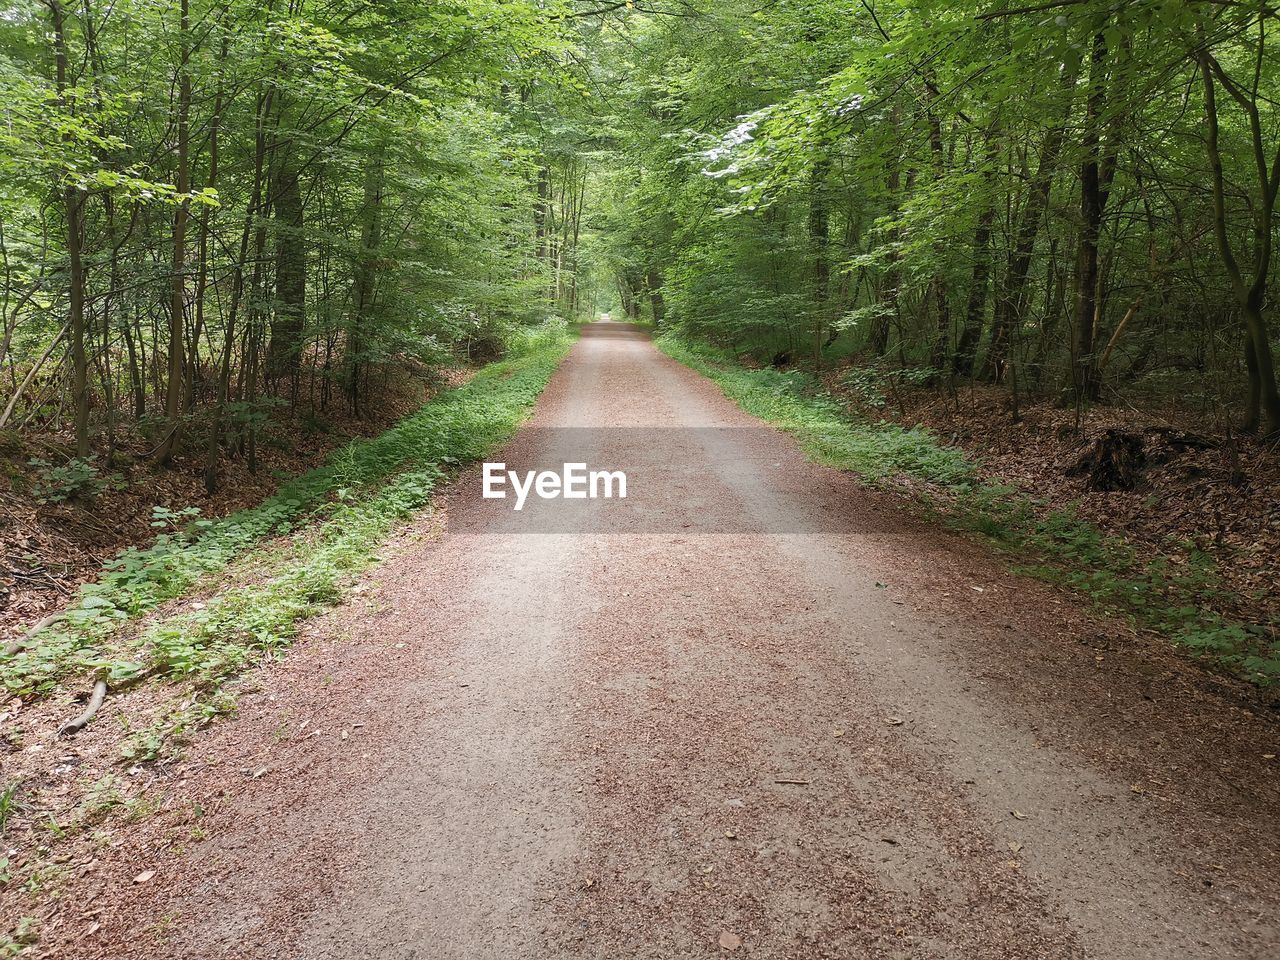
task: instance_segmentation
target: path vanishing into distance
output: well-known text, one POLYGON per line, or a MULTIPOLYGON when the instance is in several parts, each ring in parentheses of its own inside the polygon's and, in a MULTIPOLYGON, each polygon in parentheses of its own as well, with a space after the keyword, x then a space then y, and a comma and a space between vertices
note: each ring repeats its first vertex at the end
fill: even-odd
POLYGON ((845 473, 809 464, 791 439, 742 413, 714 384, 662 355, 642 331, 620 324, 591 324, 501 458, 510 465, 578 461, 629 474, 628 498, 526 506, 482 498, 478 465, 449 488, 445 510, 416 521, 342 608, 313 622, 282 662, 263 669, 236 715, 197 735, 175 796, 204 810, 199 836, 140 823, 135 847, 105 853, 97 889, 69 905, 49 941, 70 958, 453 958, 660 957, 1263 958, 1280 956, 1280 815, 1275 720, 1255 714, 1237 691, 1120 627, 1091 619, 1054 588, 1012 575, 982 547, 941 531, 845 473), (158 871, 149 884, 130 881, 143 866, 158 871))

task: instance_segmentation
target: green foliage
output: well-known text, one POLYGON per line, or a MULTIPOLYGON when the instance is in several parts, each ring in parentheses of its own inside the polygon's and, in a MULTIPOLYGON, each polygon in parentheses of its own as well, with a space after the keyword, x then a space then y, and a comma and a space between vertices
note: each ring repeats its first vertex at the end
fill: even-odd
POLYGON ((0 791, 0 837, 4 837, 9 821, 14 813, 22 809, 22 804, 19 798, 19 792, 22 785, 21 781, 13 781, 5 785, 0 791))
POLYGON ((60 503, 72 499, 89 501, 105 491, 124 489, 124 477, 118 473, 103 474, 95 456, 72 458, 60 465, 53 465, 49 461, 39 458, 30 459, 29 464, 37 469, 38 483, 33 491, 35 498, 44 503, 60 503))
POLYGON ((857 399, 861 406, 876 409, 884 407, 889 397, 902 387, 916 387, 935 382, 941 375, 941 371, 927 366, 892 369, 886 365, 850 367, 841 377, 841 382, 857 399))
POLYGON ((18 919, 12 930, 6 934, 0 934, 0 957, 19 957, 30 947, 39 942, 39 927, 37 918, 28 916, 18 919))
MULTIPOLYGON (((761 5, 741 0, 683 0, 679 18, 636 12, 602 35, 599 46, 617 143, 605 209, 608 255, 624 291, 662 294, 668 327, 764 361, 781 352, 793 363, 818 364, 851 355, 944 373, 1014 379, 1025 395, 1071 391, 1084 406, 1102 395, 1098 383, 1131 396, 1185 401, 1192 389, 1205 408, 1257 420, 1257 391, 1271 396, 1269 422, 1280 427, 1280 402, 1267 371, 1250 373, 1234 343, 1241 343, 1251 278, 1232 278, 1242 250, 1255 255, 1256 283, 1274 269, 1272 197, 1280 147, 1280 60, 1264 26, 1272 13, 1259 5, 1187 3, 1183 0, 1079 1, 1046 6, 954 0, 883 0, 853 5, 835 0, 761 5), (1207 74, 1217 85, 1221 164, 1206 152, 1207 74), (1096 280, 1082 279, 1085 265, 1106 264, 1096 280), (1081 211, 1097 209, 1095 224, 1081 224, 1081 211), (1215 169, 1224 180, 1215 203, 1215 169)), ((1266 317, 1246 324, 1264 367, 1277 344, 1273 325, 1266 317)))
POLYGON ((737 365, 727 353, 668 335, 657 340, 661 350, 715 381, 727 395, 746 410, 794 435, 814 461, 853 471, 871 482, 903 474, 948 487, 967 488, 974 480, 974 469, 959 450, 943 446, 922 428, 904 429, 895 424, 853 421, 835 400, 824 394, 815 378, 800 371, 783 372, 770 368, 751 370, 737 365))
MULTIPOLYGON (((521 328, 577 304, 557 293, 574 285, 578 229, 569 234, 554 209, 554 247, 534 240, 539 170, 554 172, 555 194, 575 156, 548 134, 561 100, 583 101, 582 85, 567 67, 577 41, 564 0, 463 0, 260 4, 241 0, 36 2, 17 0, 0 21, 0 84, 5 91, 5 121, 0 133, 0 360, 20 390, 12 412, 0 401, 0 423, 56 432, 72 421, 81 459, 99 440, 141 432, 167 462, 170 441, 203 447, 213 431, 211 479, 223 448, 248 451, 284 436, 269 429, 277 416, 313 404, 363 410, 375 399, 386 368, 495 359, 521 328), (173 263, 180 261, 187 281, 175 320, 173 263), (80 239, 80 270, 73 270, 69 236, 80 239), (171 383, 166 358, 183 356, 171 383)), ((48 487, 54 496, 93 492, 85 462, 72 462, 48 487)))

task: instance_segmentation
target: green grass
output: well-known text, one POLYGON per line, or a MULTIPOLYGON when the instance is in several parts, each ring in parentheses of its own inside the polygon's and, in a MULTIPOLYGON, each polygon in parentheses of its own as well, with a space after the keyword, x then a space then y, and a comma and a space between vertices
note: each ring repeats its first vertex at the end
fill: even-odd
POLYGON ((14 781, 5 785, 0 791, 0 837, 3 837, 7 829, 10 818, 23 807, 18 795, 21 788, 21 781, 14 781))
POLYGON ((1243 624, 1230 621, 1212 609, 1230 598, 1219 588, 1212 559, 1188 544, 1184 552, 1191 562, 1178 563, 1164 556, 1144 563, 1121 537, 1113 537, 1064 510, 1050 510, 1010 486, 982 481, 963 451, 944 444, 926 430, 857 418, 824 390, 817 379, 801 371, 743 368, 731 354, 702 344, 693 344, 669 334, 656 342, 665 353, 711 379, 744 410, 794 435, 811 460, 855 473, 872 485, 904 475, 925 485, 934 495, 921 495, 926 508, 951 527, 979 533, 1011 557, 1017 570, 1079 590, 1108 612, 1126 617, 1141 626, 1156 630, 1193 655, 1214 661, 1243 677, 1263 685, 1280 681, 1280 647, 1274 638, 1279 624, 1243 624))
POLYGON ((290 641, 300 620, 339 599, 341 582, 375 562, 377 549, 398 521, 426 505, 440 479, 457 466, 481 458, 512 434, 527 415, 571 343, 563 333, 531 336, 510 358, 486 367, 464 386, 441 394, 379 437, 350 443, 320 468, 296 478, 262 504, 212 523, 199 521, 183 532, 164 534, 148 549, 127 551, 106 569, 98 582, 82 588, 78 604, 60 622, 42 632, 35 647, 22 652, 3 665, 3 683, 10 693, 28 696, 49 692, 66 676, 91 673, 115 684, 145 676, 198 677, 210 686, 290 641), (217 594, 200 610, 163 619, 133 637, 121 627, 164 602, 182 595, 265 540, 298 530, 299 536, 267 558, 263 582, 217 594))
POLYGON ((976 480, 974 466, 957 450, 943 445, 921 428, 906 429, 892 424, 862 424, 855 430, 841 405, 824 392, 816 378, 797 370, 783 372, 773 368, 749 369, 738 364, 728 353, 700 344, 692 344, 667 334, 656 342, 665 353, 716 382, 727 395, 747 411, 794 435, 814 461, 852 471, 873 482, 901 473, 951 487, 966 488, 976 480))

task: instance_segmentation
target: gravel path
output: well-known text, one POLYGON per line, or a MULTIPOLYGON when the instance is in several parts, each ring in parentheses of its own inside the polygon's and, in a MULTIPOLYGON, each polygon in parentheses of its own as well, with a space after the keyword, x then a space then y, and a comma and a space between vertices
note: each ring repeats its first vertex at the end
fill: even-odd
POLYGON ((1120 626, 1090 620, 1070 597, 1005 573, 982 549, 931 528, 838 472, 808 464, 789 439, 741 413, 713 384, 662 356, 641 334, 619 324, 590 327, 505 455, 511 464, 576 460, 627 471, 635 487, 628 501, 566 503, 549 529, 481 497, 477 470, 450 491, 448 536, 425 517, 347 607, 315 623, 282 664, 265 670, 237 716, 200 735, 164 818, 137 827, 135 842, 108 853, 52 925, 45 949, 73 957, 504 958, 599 957, 939 957, 1272 958, 1280 955, 1280 781, 1276 718, 1251 707, 1247 693, 1206 676, 1120 626))

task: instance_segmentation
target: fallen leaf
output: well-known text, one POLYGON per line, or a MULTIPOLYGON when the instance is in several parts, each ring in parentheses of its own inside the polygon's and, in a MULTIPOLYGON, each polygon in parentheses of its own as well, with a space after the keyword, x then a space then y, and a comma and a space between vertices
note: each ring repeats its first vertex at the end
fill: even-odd
POLYGON ((721 948, 732 951, 738 949, 741 945, 741 939, 736 935, 727 931, 722 931, 718 941, 721 948))
POLYGON ((889 725, 894 726, 901 725, 905 722, 902 718, 895 716, 890 716, 885 718, 885 722, 889 725))
POLYGON ((1028 819, 1027 815, 1020 811, 1015 809, 1011 812, 1015 819, 1022 820, 1028 819))
POLYGON ((134 881, 136 883, 145 883, 152 879, 156 873, 156 870, 152 869, 151 870, 147 870, 135 876, 134 881))

